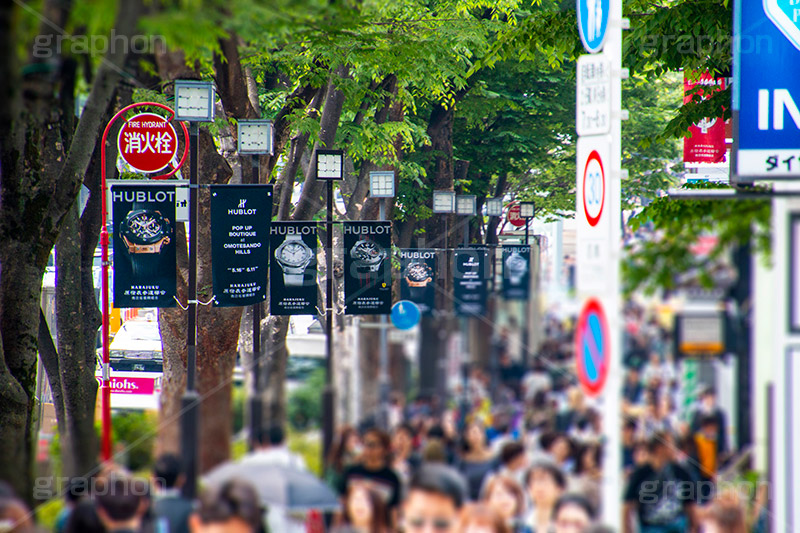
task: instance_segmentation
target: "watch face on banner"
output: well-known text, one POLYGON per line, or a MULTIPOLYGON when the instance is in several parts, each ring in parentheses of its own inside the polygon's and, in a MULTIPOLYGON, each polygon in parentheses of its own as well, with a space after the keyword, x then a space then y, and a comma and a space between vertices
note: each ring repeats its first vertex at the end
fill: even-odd
POLYGON ((423 315, 431 315, 435 305, 436 257, 436 251, 428 249, 405 249, 400 251, 400 259, 401 273, 400 288, 401 300, 407 300, 415 302, 423 315))
POLYGON ((486 271, 488 265, 486 248, 459 248, 454 251, 454 304, 456 315, 461 316, 482 316, 486 314, 487 308, 488 282, 489 275, 486 271))
POLYGON ((502 270, 503 274, 502 281, 503 297, 508 300, 529 300, 530 272, 530 246, 526 245, 504 245, 502 248, 502 270))
POLYGON ((253 305, 266 299, 269 252, 269 235, 272 210, 272 185, 211 185, 211 235, 214 306, 229 307, 253 305))
POLYGON ((317 315, 317 224, 313 222, 273 222, 270 231, 270 242, 272 253, 270 264, 270 314, 275 315, 317 315))
POLYGON ((175 205, 175 187, 171 185, 115 185, 111 187, 112 206, 114 283, 113 302, 116 308, 143 307, 174 307, 176 290, 175 205))
POLYGON ((345 279, 345 314, 389 314, 391 310, 391 223, 370 221, 368 222, 344 222, 343 227, 345 279))

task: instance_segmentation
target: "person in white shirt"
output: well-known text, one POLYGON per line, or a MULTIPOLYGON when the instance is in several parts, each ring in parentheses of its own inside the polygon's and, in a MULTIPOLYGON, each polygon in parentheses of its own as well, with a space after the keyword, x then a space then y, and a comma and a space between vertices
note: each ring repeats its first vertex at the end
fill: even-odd
POLYGON ((267 464, 272 464, 300 470, 308 470, 304 460, 301 456, 290 452, 285 442, 285 433, 282 427, 277 425, 273 425, 268 428, 262 430, 256 440, 254 451, 245 455, 241 461, 244 464, 250 463, 267 464))

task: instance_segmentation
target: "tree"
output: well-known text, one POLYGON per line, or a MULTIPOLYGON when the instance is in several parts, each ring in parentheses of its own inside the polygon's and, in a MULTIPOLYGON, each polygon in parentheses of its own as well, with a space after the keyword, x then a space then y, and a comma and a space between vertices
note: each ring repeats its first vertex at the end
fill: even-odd
MULTIPOLYGON (((31 50, 24 76, 18 65, 19 28, 14 23, 18 15, 19 5, 10 1, 0 3, 0 51, 6 59, 0 66, 0 120, 5 126, 0 133, 0 262, 2 269, 0 284, 0 336, 2 340, 2 356, 0 363, 0 445, 4 458, 0 463, 0 478, 10 480, 23 495, 29 495, 32 471, 32 428, 36 374, 37 342, 40 321, 39 300, 42 277, 49 253, 57 239, 65 217, 73 206, 96 145, 99 130, 121 75, 127 51, 122 47, 111 48, 96 73, 86 105, 72 135, 69 126, 72 109, 64 106, 73 96, 64 70, 53 70, 61 57, 59 35, 53 28, 63 28, 70 15, 69 4, 45 1, 44 10, 48 18, 42 23, 36 43, 47 45, 31 50)), ((141 7, 139 1, 121 3, 114 26, 116 34, 129 37, 133 34, 141 7)), ((66 412, 67 419, 78 414, 66 412)))

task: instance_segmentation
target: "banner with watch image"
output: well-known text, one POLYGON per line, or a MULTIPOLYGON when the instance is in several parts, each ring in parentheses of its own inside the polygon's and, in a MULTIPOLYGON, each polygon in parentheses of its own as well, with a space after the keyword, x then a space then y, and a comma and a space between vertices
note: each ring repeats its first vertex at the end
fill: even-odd
POLYGON ((488 283, 490 275, 486 272, 488 264, 486 248, 459 248, 454 251, 453 277, 454 281, 454 292, 453 290, 455 312, 457 316, 481 316, 486 314, 487 310, 488 283))
POLYGON ((436 251, 431 249, 402 249, 399 256, 401 269, 400 292, 401 300, 408 300, 414 302, 419 308, 422 315, 431 315, 435 306, 435 289, 437 266, 436 251))
POLYGON ((125 185, 121 184, 111 187, 113 232, 113 303, 116 308, 156 307, 161 308, 176 306, 175 296, 177 283, 175 233, 175 185, 152 184, 125 185))
POLYGON ((530 276, 530 259, 531 247, 528 245, 503 245, 502 250, 502 287, 503 297, 508 300, 529 300, 530 276))
POLYGON ((390 314, 392 302, 391 253, 391 223, 379 221, 343 222, 345 314, 390 314))
POLYGON ((272 210, 272 185, 250 184, 212 185, 210 189, 212 278, 215 307, 231 307, 252 305, 266 300, 269 254, 269 235, 272 210))
POLYGON ((272 253, 270 265, 270 315, 316 315, 318 294, 317 287, 317 222, 272 222, 270 230, 270 242, 272 253))

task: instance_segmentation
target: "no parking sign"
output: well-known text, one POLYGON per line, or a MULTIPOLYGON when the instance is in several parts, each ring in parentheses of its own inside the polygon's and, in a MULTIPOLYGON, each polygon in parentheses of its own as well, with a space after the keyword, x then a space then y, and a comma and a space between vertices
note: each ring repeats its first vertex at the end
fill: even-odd
POLYGON ((605 312, 601 303, 596 299, 592 298, 586 302, 578 318, 575 335, 575 341, 576 373, 582 388, 587 395, 594 396, 601 393, 607 379, 610 362, 610 335, 605 312))

